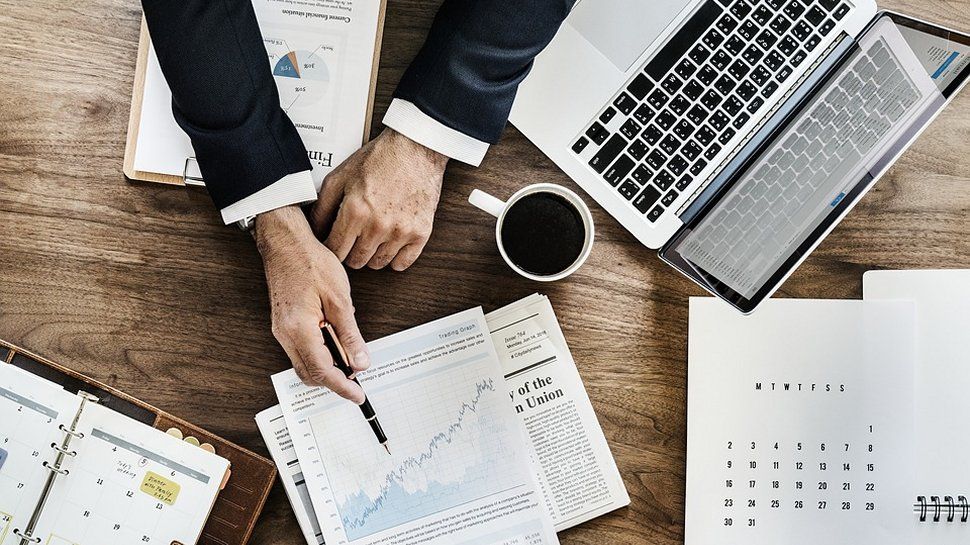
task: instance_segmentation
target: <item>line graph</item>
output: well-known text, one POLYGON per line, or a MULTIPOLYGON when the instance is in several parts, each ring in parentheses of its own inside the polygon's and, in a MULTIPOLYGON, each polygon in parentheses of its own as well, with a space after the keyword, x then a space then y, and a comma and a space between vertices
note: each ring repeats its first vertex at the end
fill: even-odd
POLYGON ((480 363, 473 363, 427 375, 385 390, 376 389, 370 396, 388 433, 392 457, 381 449, 353 405, 346 404, 311 417, 310 422, 329 480, 340 521, 349 540, 353 541, 511 488, 522 482, 521 471, 524 461, 516 459, 508 435, 519 431, 507 425, 497 411, 507 401, 503 383, 497 383, 479 368, 480 363))

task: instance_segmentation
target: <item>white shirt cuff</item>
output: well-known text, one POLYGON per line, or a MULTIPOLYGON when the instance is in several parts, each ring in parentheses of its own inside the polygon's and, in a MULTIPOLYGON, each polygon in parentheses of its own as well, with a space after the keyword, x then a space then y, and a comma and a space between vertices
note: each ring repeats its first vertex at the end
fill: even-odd
POLYGON ((446 126, 424 113, 414 104, 406 100, 395 98, 391 103, 383 119, 383 124, 422 145, 455 160, 474 166, 479 166, 489 148, 489 144, 446 126))
POLYGON ((288 175, 269 186, 221 210, 222 220, 228 225, 250 217, 286 206, 311 202, 317 199, 318 193, 311 175, 311 171, 303 171, 288 175))

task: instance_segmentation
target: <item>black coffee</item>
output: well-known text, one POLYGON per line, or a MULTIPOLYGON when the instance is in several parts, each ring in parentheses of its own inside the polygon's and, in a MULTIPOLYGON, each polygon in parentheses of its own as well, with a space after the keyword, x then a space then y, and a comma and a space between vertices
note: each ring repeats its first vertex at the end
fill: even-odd
POLYGON ((502 244, 510 260, 524 271, 539 276, 550 276, 561 272, 573 265, 580 256, 585 244, 586 230, 582 217, 576 207, 563 197, 552 193, 542 192, 528 195, 516 201, 506 212, 501 231, 502 244))

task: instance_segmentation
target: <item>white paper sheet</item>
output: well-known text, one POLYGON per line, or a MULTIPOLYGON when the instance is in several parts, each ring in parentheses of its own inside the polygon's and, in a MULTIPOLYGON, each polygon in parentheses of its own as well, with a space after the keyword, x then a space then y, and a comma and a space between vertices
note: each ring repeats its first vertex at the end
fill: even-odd
MULTIPOLYGON (((916 305, 917 363, 915 386, 915 457, 912 462, 917 475, 910 492, 910 501, 915 500, 917 495, 945 497, 963 495, 970 498, 970 471, 967 460, 970 455, 970 421, 966 417, 966 401, 970 393, 970 270, 925 270, 921 271, 868 271, 863 278, 864 296, 867 301, 896 299, 914 301, 916 305)), ((931 543, 935 545, 966 544, 970 538, 970 526, 960 523, 930 523, 918 524, 917 535, 920 543, 931 543)))
POLYGON ((391 456, 381 448, 357 407, 325 389, 305 387, 292 369, 272 377, 326 542, 331 545, 410 544, 541 545, 558 544, 551 521, 538 495, 521 426, 511 407, 501 369, 480 307, 447 317, 368 344, 374 366, 358 376, 388 436, 391 456))
POLYGON ((714 298, 691 298, 689 331, 686 545, 772 544, 799 545, 912 545, 911 492, 914 472, 912 411, 912 385, 914 369, 914 306, 907 302, 820 301, 780 299, 765 301, 755 314, 745 317, 714 298))
MULTIPOLYGON (((269 65, 280 94, 281 105, 294 123, 307 149, 313 168, 313 178, 318 188, 326 174, 360 147, 365 134, 366 115, 380 12, 380 0, 252 0, 267 52, 269 65)), ((135 170, 182 176, 187 158, 194 156, 190 140, 175 122, 171 107, 171 94, 159 67, 153 48, 149 55, 134 166, 135 170)))

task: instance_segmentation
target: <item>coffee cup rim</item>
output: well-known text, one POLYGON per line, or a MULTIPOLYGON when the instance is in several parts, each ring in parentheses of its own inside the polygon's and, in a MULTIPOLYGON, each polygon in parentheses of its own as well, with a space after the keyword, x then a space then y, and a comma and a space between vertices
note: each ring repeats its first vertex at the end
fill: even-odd
POLYGON ((504 261, 518 274, 526 278, 541 282, 552 282, 568 277, 582 266, 588 258, 592 249, 594 237, 594 224, 591 213, 585 202, 580 196, 570 189, 561 185, 552 183, 536 183, 524 187, 515 192, 506 202, 501 214, 497 219, 495 227, 495 238, 500 253, 504 261), (517 202, 525 196, 545 192, 561 196, 571 203, 579 212, 583 220, 586 233, 582 252, 571 265, 562 271, 553 275, 537 275, 524 270, 512 261, 505 250, 501 235, 501 229, 508 210, 517 202))

